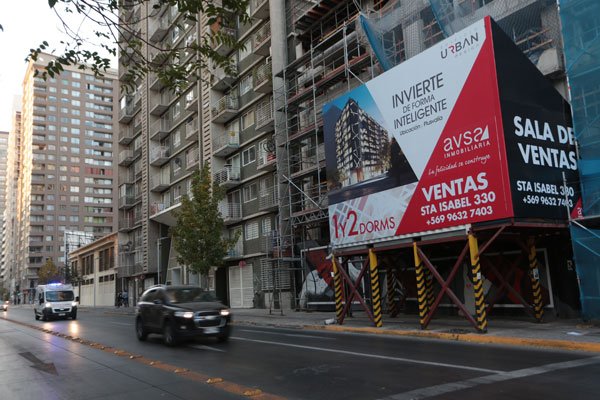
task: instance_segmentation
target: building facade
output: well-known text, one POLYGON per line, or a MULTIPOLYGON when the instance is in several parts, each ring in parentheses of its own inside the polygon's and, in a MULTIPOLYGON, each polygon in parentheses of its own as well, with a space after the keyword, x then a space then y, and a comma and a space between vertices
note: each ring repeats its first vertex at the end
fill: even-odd
MULTIPOLYGON (((322 282, 329 270, 318 270, 326 261, 329 234, 327 193, 329 186, 325 165, 322 105, 384 72, 356 24, 360 12, 370 15, 382 14, 401 2, 380 0, 273 1, 250 0, 248 11, 252 22, 233 26, 209 26, 206 18, 200 14, 197 23, 180 24, 181 15, 173 8, 154 10, 146 4, 126 6, 124 18, 153 44, 144 49, 146 57, 153 63, 163 62, 155 48, 182 47, 218 29, 245 45, 243 50, 233 51, 221 42, 214 45, 217 52, 231 57, 237 68, 237 76, 233 77, 216 68, 204 72, 201 82, 193 82, 184 92, 173 94, 152 74, 135 82, 135 94, 121 93, 119 123, 119 230, 122 234, 119 276, 127 281, 131 292, 139 295, 144 287, 156 283, 198 283, 200 278, 177 263, 169 235, 169 227, 176 223, 173 213, 179 206, 181 196, 189 191, 190 175, 205 162, 209 163, 214 181, 227 190, 221 206, 227 237, 241 231, 239 240, 225 259, 225 267, 214 269, 203 283, 233 307, 253 307, 284 308, 297 307, 306 297, 305 277, 314 276, 322 282)), ((562 94, 566 91, 556 4, 548 1, 520 0, 509 3, 496 0, 457 2, 467 19, 487 12, 499 20, 526 21, 526 29, 514 32, 513 38, 544 74, 554 80, 562 94)), ((393 41, 393 60, 402 62, 442 40, 445 36, 429 2, 402 2, 395 28, 384 39, 393 41)), ((191 60, 195 55, 184 51, 179 63, 191 60)), ((125 80, 127 68, 122 61, 119 77, 125 80)))
MULTIPOLYGON (((8 148, 9 132, 0 131, 0 223, 2 238, 0 245, 2 249, 5 249, 7 245, 7 231, 6 220, 7 216, 6 205, 6 192, 7 182, 8 164, 7 160, 8 148)), ((6 254, 3 250, 0 256, 0 286, 4 287, 4 283, 7 266, 7 261, 6 254)))
POLYGON ((21 122, 21 97, 15 97, 13 104, 11 127, 8 138, 8 149, 6 158, 7 168, 6 174, 5 211, 5 216, 3 230, 2 255, 4 262, 4 270, 2 276, 3 288, 8 291, 12 300, 16 299, 17 290, 20 284, 17 271, 17 235, 19 224, 19 215, 18 208, 20 196, 19 185, 20 158, 21 122))
POLYGON ((29 63, 23 82, 23 92, 20 128, 15 130, 18 135, 11 144, 15 149, 17 159, 8 161, 15 172, 10 179, 17 180, 16 194, 12 193, 7 196, 16 201, 15 224, 12 234, 14 238, 15 290, 20 293, 21 301, 28 302, 37 283, 37 271, 48 259, 52 259, 64 276, 65 270, 65 254, 64 235, 66 231, 82 231, 100 238, 114 231, 117 225, 113 207, 116 203, 116 177, 113 163, 116 138, 113 133, 116 122, 115 106, 117 78, 115 72, 109 71, 104 77, 96 78, 91 72, 80 69, 76 66, 66 68, 59 76, 45 80, 34 75, 36 70, 41 70, 54 57, 43 53, 37 60, 29 63))
POLYGON ((71 266, 77 273, 78 279, 74 282, 74 286, 79 297, 79 304, 87 306, 115 306, 117 294, 123 290, 117 276, 118 244, 118 233, 114 232, 86 245, 80 247, 73 251, 68 253, 68 259, 71 266))

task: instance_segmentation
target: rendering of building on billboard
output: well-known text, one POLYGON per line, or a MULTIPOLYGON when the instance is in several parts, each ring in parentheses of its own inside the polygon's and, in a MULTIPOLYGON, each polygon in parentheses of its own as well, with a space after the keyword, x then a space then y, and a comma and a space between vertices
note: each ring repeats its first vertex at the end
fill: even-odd
POLYGON ((536 68, 490 18, 487 17, 380 76, 326 104, 323 109, 329 197, 330 236, 333 246, 345 246, 419 235, 449 229, 459 229, 471 223, 507 219, 565 220, 581 211, 575 147, 569 105, 536 68), (563 172, 568 185, 563 185, 563 172))

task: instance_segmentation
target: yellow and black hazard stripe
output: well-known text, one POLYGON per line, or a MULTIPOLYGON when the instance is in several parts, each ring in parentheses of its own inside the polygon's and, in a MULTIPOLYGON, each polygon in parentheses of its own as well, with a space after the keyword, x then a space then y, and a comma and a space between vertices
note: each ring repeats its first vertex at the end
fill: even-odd
POLYGON ((420 324, 422 329, 425 327, 426 318, 429 312, 429 304, 427 298, 425 268, 421 259, 418 252, 418 248, 416 242, 414 242, 413 247, 416 275, 416 280, 418 303, 420 324))
POLYGON ((387 310, 390 317, 394 317, 398 315, 399 312, 397 303, 395 297, 396 293, 397 277, 396 279, 395 269, 391 268, 387 268, 386 272, 387 292, 387 310))
POLYGON ((532 287, 533 301, 534 315, 538 323, 542 321, 544 313, 543 306, 542 289, 539 277, 539 264, 537 258, 537 252, 535 244, 535 238, 531 236, 528 241, 529 252, 528 256, 529 264, 529 274, 532 287))
POLYGON ((487 332, 487 322, 486 307, 483 289, 483 279, 481 271, 477 238, 470 232, 468 237, 470 253, 472 276, 474 292, 477 328, 479 332, 487 332))
POLYGON ((378 266, 377 257, 375 253, 372 249, 369 249, 370 275, 373 311, 374 323, 376 327, 380 327, 383 325, 382 320, 381 293, 380 284, 379 285, 378 266))
POLYGON ((342 279, 340 271, 335 259, 335 256, 332 256, 332 262, 334 277, 334 292, 335 298, 336 320, 338 323, 342 320, 343 306, 343 300, 342 279))

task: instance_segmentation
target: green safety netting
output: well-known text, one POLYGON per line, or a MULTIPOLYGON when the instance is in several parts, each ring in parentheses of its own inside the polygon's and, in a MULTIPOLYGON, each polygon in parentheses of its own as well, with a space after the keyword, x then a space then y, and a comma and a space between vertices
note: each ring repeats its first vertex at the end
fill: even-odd
POLYGON ((585 216, 595 216, 600 215, 600 2, 596 0, 561 0, 559 8, 562 27, 566 65, 566 70, 569 81, 574 130, 577 138, 580 159, 579 167, 582 190, 583 210, 585 216))
POLYGON ((591 230, 575 223, 571 227, 572 240, 574 252, 575 264, 579 282, 580 297, 582 308, 582 315, 585 320, 596 320, 600 319, 600 230, 591 230))

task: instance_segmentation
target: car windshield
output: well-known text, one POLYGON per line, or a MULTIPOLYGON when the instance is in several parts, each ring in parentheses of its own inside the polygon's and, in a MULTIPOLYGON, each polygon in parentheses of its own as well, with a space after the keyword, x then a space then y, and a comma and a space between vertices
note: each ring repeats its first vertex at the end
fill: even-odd
POLYGON ((211 293, 200 288, 173 288, 171 289, 167 289, 166 292, 167 297, 170 303, 202 302, 209 302, 216 301, 216 299, 211 293))
POLYGON ((52 302, 53 301, 70 301, 74 300, 74 296, 73 291, 67 291, 69 290, 65 291, 50 291, 46 292, 46 301, 52 302))

